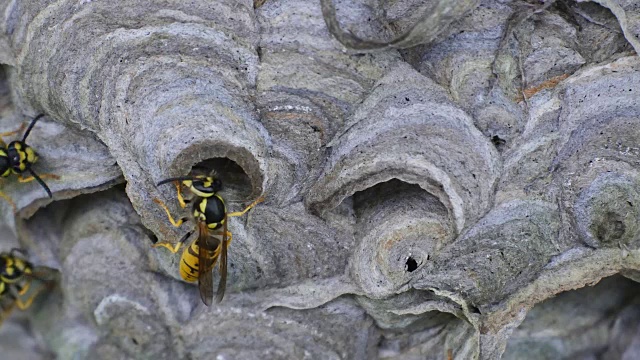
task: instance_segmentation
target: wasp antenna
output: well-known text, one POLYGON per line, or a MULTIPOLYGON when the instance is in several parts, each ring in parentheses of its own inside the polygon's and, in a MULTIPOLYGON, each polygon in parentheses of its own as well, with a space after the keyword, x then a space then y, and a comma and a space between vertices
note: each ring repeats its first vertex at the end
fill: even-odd
POLYGON ((39 114, 33 119, 28 127, 25 132, 23 136, 22 142, 25 142, 32 129, 37 121, 38 120, 44 116, 44 114, 39 114))
POLYGON ((33 176, 33 177, 44 189, 47 193, 50 198, 52 198, 52 194, 49 188, 43 180, 30 168, 28 168, 29 173, 33 176))
POLYGON ((177 177, 165 179, 161 181, 156 184, 158 186, 171 182, 175 181, 194 180, 198 180, 198 178, 194 176, 185 176, 181 177, 177 177))

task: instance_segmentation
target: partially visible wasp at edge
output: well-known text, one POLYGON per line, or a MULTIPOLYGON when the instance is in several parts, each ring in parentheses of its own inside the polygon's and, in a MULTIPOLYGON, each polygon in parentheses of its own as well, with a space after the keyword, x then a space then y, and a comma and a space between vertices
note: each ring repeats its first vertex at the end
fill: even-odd
MULTIPOLYGON (((232 238, 232 233, 227 229, 228 218, 241 216, 265 199, 262 195, 240 212, 227 212, 225 202, 219 192, 222 188, 222 181, 210 174, 170 178, 158 182, 157 186, 171 182, 176 186, 179 205, 184 209, 189 202, 193 202, 191 219, 196 222, 196 228, 199 235, 183 250, 180 260, 180 272, 182 279, 188 282, 198 281, 198 285, 201 298, 204 304, 210 306, 213 296, 213 268, 218 260, 220 260, 220 278, 216 294, 216 303, 223 299, 226 288, 227 272, 227 250, 232 238), (181 192, 181 185, 187 188, 193 196, 191 199, 184 199, 181 192)), ((154 244, 153 247, 164 247, 176 254, 182 246, 190 238, 194 231, 188 231, 175 246, 170 242, 162 242, 154 244)), ((191 218, 185 217, 181 218, 177 221, 173 218, 167 206, 158 199, 153 200, 163 208, 173 226, 179 227, 191 218)))
MULTIPOLYGON (((2 137, 12 136, 20 132, 24 129, 24 122, 19 129, 10 132, 0 133, 0 177, 7 177, 13 174, 18 175, 18 181, 24 183, 36 180, 43 188, 51 199, 52 194, 48 186, 42 179, 47 178, 59 179, 59 175, 49 174, 43 174, 39 175, 32 169, 32 165, 38 160, 38 154, 33 148, 26 144, 26 140, 37 121, 45 115, 41 114, 33 119, 25 131, 21 140, 14 140, 7 146, 2 137), (31 175, 25 178, 21 175, 26 172, 31 175)), ((12 205, 15 213, 16 205, 7 195, 0 191, 0 196, 12 205)))
POLYGON ((34 267, 30 262, 26 260, 26 253, 23 249, 14 248, 7 252, 0 253, 0 325, 8 317, 16 306, 21 310, 25 310, 29 308, 33 302, 42 292, 51 288, 56 283, 56 278, 57 270, 42 266, 34 267), (42 283, 34 284, 34 279, 42 283), (22 256, 16 254, 21 252, 22 256))

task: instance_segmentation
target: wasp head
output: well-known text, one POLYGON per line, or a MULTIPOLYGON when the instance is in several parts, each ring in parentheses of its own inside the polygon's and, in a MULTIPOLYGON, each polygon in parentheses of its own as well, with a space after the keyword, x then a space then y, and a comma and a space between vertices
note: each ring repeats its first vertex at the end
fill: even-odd
POLYGON ((213 196, 216 192, 220 191, 222 187, 222 182, 218 179, 211 176, 199 175, 190 180, 183 180, 183 185, 189 188, 191 192, 198 196, 205 197, 209 197, 213 196))

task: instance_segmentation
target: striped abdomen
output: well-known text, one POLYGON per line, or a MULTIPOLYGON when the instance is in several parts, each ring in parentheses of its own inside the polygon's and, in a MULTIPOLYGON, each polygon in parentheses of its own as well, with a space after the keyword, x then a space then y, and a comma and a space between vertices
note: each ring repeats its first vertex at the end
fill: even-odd
MULTIPOLYGON (((198 252, 200 251, 198 241, 197 239, 191 243, 189 247, 183 251, 180 261, 180 275, 185 281, 194 282, 198 280, 199 270, 199 265, 198 252)), ((216 263, 220 251, 220 247, 217 247, 214 251, 210 250, 202 249, 207 252, 207 258, 210 259, 212 265, 216 263)))

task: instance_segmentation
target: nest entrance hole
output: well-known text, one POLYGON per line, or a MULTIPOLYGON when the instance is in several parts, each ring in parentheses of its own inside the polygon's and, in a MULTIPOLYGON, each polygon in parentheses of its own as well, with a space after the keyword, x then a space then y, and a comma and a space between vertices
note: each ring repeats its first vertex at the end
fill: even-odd
POLYGON ((409 256, 405 264, 406 266, 406 271, 408 272, 412 272, 416 270, 418 266, 418 264, 415 259, 411 256, 409 256))
MULTIPOLYGON (((356 233, 365 234, 371 231, 383 231, 384 227, 390 226, 392 227, 399 223, 409 223, 418 224, 426 218, 440 217, 446 218, 447 210, 437 197, 428 192, 416 184, 411 184, 395 178, 355 193, 347 204, 351 203, 355 217, 356 233)), ((412 273, 428 260, 428 255, 433 247, 433 239, 426 237, 418 237, 407 227, 407 232, 397 231, 398 236, 385 240, 384 253, 389 257, 389 261, 395 263, 391 266, 399 272, 412 273)))
POLYGON ((598 240, 602 243, 609 244, 613 243, 617 240, 621 239, 625 233, 626 229, 626 225, 624 223, 624 219, 618 214, 610 211, 605 213, 603 221, 598 223, 595 230, 595 234, 598 240))

